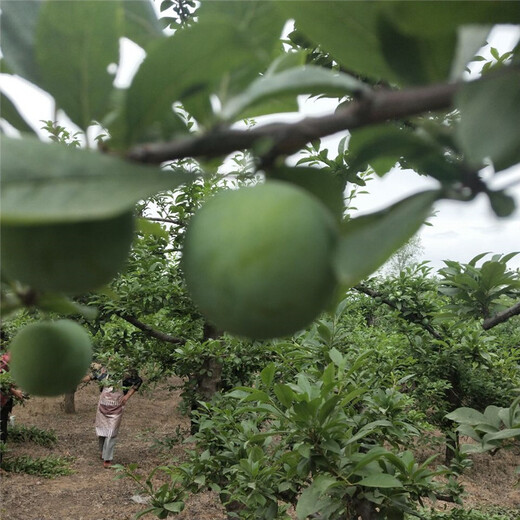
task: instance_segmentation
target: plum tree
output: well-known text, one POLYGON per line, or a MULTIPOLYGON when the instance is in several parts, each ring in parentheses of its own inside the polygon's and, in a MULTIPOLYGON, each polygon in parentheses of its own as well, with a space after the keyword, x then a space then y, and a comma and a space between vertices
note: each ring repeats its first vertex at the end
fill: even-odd
POLYGON ((327 208, 309 193, 300 188, 281 181, 269 181, 263 185, 222 192, 210 199, 194 216, 187 230, 182 262, 182 266, 191 296, 204 315, 218 327, 232 333, 258 339, 263 339, 291 334, 308 325, 330 302, 336 286, 331 259, 337 236, 335 220, 327 208))
POLYGON ((109 219, 69 223, 59 223, 35 225, 1 225, 1 253, 2 273, 8 278, 18 280, 40 291, 63 292, 69 294, 80 294, 97 288, 109 282, 119 271, 127 256, 133 239, 134 219, 132 212, 127 212, 109 219))
POLYGON ((10 351, 11 352, 10 369, 13 379, 23 390, 35 395, 46 396, 54 396, 73 391, 88 370, 92 357, 92 347, 90 338, 86 331, 76 322, 65 320, 43 321, 31 324, 22 329, 12 340, 10 351))

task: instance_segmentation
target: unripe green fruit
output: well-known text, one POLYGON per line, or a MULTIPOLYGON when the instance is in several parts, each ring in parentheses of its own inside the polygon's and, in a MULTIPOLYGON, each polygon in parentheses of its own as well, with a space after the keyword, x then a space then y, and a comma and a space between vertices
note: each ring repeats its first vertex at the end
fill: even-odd
POLYGON ((308 325, 330 302, 336 286, 331 260, 337 237, 336 223, 327 208, 309 193, 286 182, 269 181, 263 185, 220 192, 205 204, 193 217, 188 228, 183 250, 182 267, 192 299, 204 315, 219 328, 232 333, 258 339, 265 339, 292 334, 308 325))
POLYGON ((71 294, 79 294, 96 289, 107 283, 116 275, 127 257, 133 237, 134 221, 133 214, 129 212, 106 220, 93 220, 75 223, 65 223, 34 225, 1 225, 1 252, 2 274, 7 278, 17 280, 41 291, 60 292, 71 294))
POLYGON ((70 320, 60 320, 56 321, 44 321, 31 324, 22 329, 12 340, 10 349, 11 355, 9 366, 12 377, 18 386, 30 394, 41 396, 54 396, 74 391, 77 385, 88 371, 92 356, 92 348, 91 341, 86 331, 78 324, 70 320))

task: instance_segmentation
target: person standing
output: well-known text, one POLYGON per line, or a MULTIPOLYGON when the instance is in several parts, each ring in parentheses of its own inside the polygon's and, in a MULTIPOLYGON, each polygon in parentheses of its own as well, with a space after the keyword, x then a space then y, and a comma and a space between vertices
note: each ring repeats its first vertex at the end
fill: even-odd
POLYGON ((143 381, 138 375, 136 370, 132 370, 124 377, 121 387, 110 384, 108 371, 104 368, 99 371, 94 372, 91 376, 87 376, 91 380, 96 380, 103 384, 99 398, 95 422, 95 428, 98 439, 101 456, 104 468, 110 468, 112 465, 114 450, 122 419, 124 409, 127 402, 134 393, 138 391, 143 381))
MULTIPOLYGON (((1 424, 0 433, 0 440, 3 444, 7 442, 9 416, 14 405, 14 399, 23 400, 24 396, 23 392, 15 386, 16 385, 8 380, 6 384, 0 387, 0 420, 1 424)), ((7 374, 9 371, 9 367, 10 353, 8 352, 0 356, 0 374, 7 374)), ((2 461, 3 449, 0 449, 0 465, 2 461)))

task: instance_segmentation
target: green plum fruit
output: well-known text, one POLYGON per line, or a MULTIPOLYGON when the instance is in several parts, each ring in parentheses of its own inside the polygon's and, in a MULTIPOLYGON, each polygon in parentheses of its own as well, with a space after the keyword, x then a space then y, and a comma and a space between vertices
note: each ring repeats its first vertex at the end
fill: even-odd
POLYGON ((134 219, 132 211, 109 219, 93 220, 71 223, 59 223, 35 225, 1 225, 1 253, 2 275, 7 278, 19 281, 41 291, 81 294, 98 288, 107 283, 118 273, 127 257, 133 239, 134 219))
POLYGON ((25 391, 31 394, 39 396, 54 396, 74 391, 77 385, 88 371, 92 357, 92 346, 90 338, 86 331, 76 322, 65 320, 44 321, 31 324, 20 330, 12 340, 10 350, 11 356, 9 365, 11 374, 16 384, 25 391))
POLYGON ((193 217, 187 230, 181 263, 188 289, 194 302, 207 319, 219 328, 234 334, 256 339, 265 339, 289 335, 307 326, 331 301, 337 285, 332 266, 332 256, 338 236, 336 221, 327 208, 309 192, 289 183, 268 180, 265 184, 233 190, 222 191, 207 202, 193 217))

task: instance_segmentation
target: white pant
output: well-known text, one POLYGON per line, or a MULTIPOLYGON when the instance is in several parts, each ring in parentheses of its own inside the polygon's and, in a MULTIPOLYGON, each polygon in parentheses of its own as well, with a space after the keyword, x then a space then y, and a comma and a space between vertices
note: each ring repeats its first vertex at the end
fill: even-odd
POLYGON ((104 461, 112 461, 114 452, 114 448, 116 443, 116 437, 106 437, 98 436, 99 447, 102 452, 102 457, 104 461))

